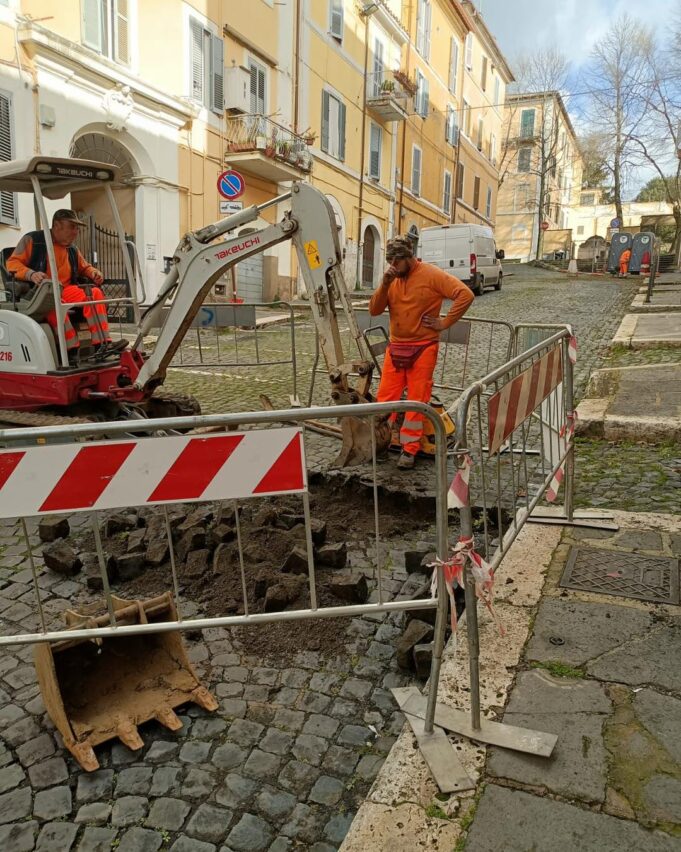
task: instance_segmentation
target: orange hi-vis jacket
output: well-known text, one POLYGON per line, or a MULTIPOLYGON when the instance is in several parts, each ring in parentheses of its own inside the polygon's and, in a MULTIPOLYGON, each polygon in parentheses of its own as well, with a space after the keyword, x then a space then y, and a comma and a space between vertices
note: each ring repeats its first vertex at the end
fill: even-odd
POLYGON ((390 341, 395 342, 425 342, 439 339, 440 332, 422 324, 421 319, 424 315, 438 316, 445 298, 452 300, 451 309, 443 320, 444 326, 448 328, 461 318, 474 300, 473 292, 457 278, 430 264, 418 261, 407 279, 396 278, 388 286, 380 285, 371 298, 368 312, 373 316, 379 316, 388 306, 390 314, 390 341))
MULTIPOLYGON (((33 249, 33 241, 30 235, 26 234, 20 240, 13 253, 7 260, 6 265, 9 272, 14 274, 17 279, 26 281, 30 280, 31 274, 36 271, 29 268, 27 264, 30 260, 33 249)), ((71 265, 69 259, 68 248, 54 243, 55 258, 57 265, 58 278, 62 285, 67 286, 73 283, 71 265)), ((77 273, 91 279, 95 272, 95 268, 85 260, 82 254, 78 250, 77 255, 77 273)), ((46 274, 48 279, 52 279, 48 256, 46 274)))

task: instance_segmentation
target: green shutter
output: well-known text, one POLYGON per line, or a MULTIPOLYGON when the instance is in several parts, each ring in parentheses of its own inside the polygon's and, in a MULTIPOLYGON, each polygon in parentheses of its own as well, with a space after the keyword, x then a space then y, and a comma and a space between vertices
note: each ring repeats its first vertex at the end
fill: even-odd
POLYGON ((339 103, 339 158, 341 161, 345 161, 345 153, 346 143, 345 139, 346 127, 346 107, 344 103, 339 103))
POLYGON ((211 99, 210 106, 211 110, 220 115, 224 112, 224 42, 222 36, 211 36, 211 99))
POLYGON ((326 91, 322 91, 322 105, 321 128, 321 150, 328 153, 329 147, 329 93, 326 91))
MULTIPOLYGON (((12 160, 14 156, 13 143, 13 119, 11 94, 0 93, 0 161, 5 162, 12 160)), ((17 225, 17 202, 15 193, 3 190, 0 194, 0 224, 17 225)))

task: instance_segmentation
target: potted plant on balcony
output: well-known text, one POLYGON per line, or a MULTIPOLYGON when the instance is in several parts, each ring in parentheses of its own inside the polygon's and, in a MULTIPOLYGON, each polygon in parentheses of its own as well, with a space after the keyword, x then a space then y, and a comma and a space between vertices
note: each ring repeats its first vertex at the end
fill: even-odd
POLYGON ((400 70, 397 70, 393 72, 394 79, 400 83, 406 94, 413 97, 416 93, 417 89, 417 85, 412 81, 406 73, 400 70))
POLYGON ((395 90, 395 81, 386 79, 381 82, 380 89, 380 93, 393 93, 395 90))
POLYGON ((290 142, 286 141, 281 141, 277 143, 277 154, 281 159, 288 160, 290 157, 292 146, 290 142))

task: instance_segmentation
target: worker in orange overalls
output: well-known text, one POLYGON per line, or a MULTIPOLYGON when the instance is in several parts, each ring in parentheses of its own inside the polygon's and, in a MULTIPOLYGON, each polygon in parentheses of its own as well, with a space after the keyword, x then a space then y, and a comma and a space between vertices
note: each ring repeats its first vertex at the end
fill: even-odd
POLYGON ((621 253, 620 258, 619 277, 627 277, 632 254, 631 250, 628 248, 621 253))
MULTIPOLYGON (((378 288, 370 300, 369 311, 372 316, 379 316, 388 306, 390 317, 390 343, 386 353, 377 398, 379 402, 400 400, 406 387, 408 400, 430 403, 440 332, 452 325, 463 316, 474 299, 472 291, 455 277, 430 264, 423 263, 414 257, 412 242, 407 236, 397 236, 387 242, 386 258, 389 265, 378 288), (439 317, 443 299, 452 299, 452 306, 445 318, 439 317)), ((400 431, 401 454, 397 466, 402 469, 413 468, 423 432, 423 417, 415 412, 406 412, 400 431)), ((391 421, 395 423, 396 415, 391 415, 391 421)))
MULTIPOLYGON (((53 243, 59 281, 62 285, 61 298, 63 304, 72 305, 89 301, 104 301, 104 292, 98 287, 91 287, 91 298, 77 283, 78 275, 87 278, 99 286, 104 280, 101 272, 88 263, 74 244, 80 227, 85 227, 73 210, 61 209, 55 212, 50 231, 53 243)), ((35 231, 26 234, 22 237, 6 263, 7 269, 16 279, 38 286, 46 279, 52 280, 44 231, 35 231)), ((127 346, 127 341, 120 340, 113 344, 109 332, 106 304, 99 305, 85 305, 82 310, 88 325, 94 347, 99 356, 105 357, 116 354, 127 346)), ((78 363, 79 339, 67 312, 64 320, 66 344, 70 363, 78 363)), ((56 332, 57 326, 56 311, 52 310, 46 317, 50 325, 56 332)))

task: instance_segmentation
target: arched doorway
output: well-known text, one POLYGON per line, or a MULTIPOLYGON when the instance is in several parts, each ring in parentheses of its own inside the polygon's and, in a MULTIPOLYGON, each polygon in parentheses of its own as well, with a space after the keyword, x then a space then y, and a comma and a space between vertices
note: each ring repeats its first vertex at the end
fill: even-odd
POLYGON ((362 256, 362 288, 373 289, 376 269, 375 265, 376 237, 376 230, 373 226, 369 226, 364 230, 362 256))

